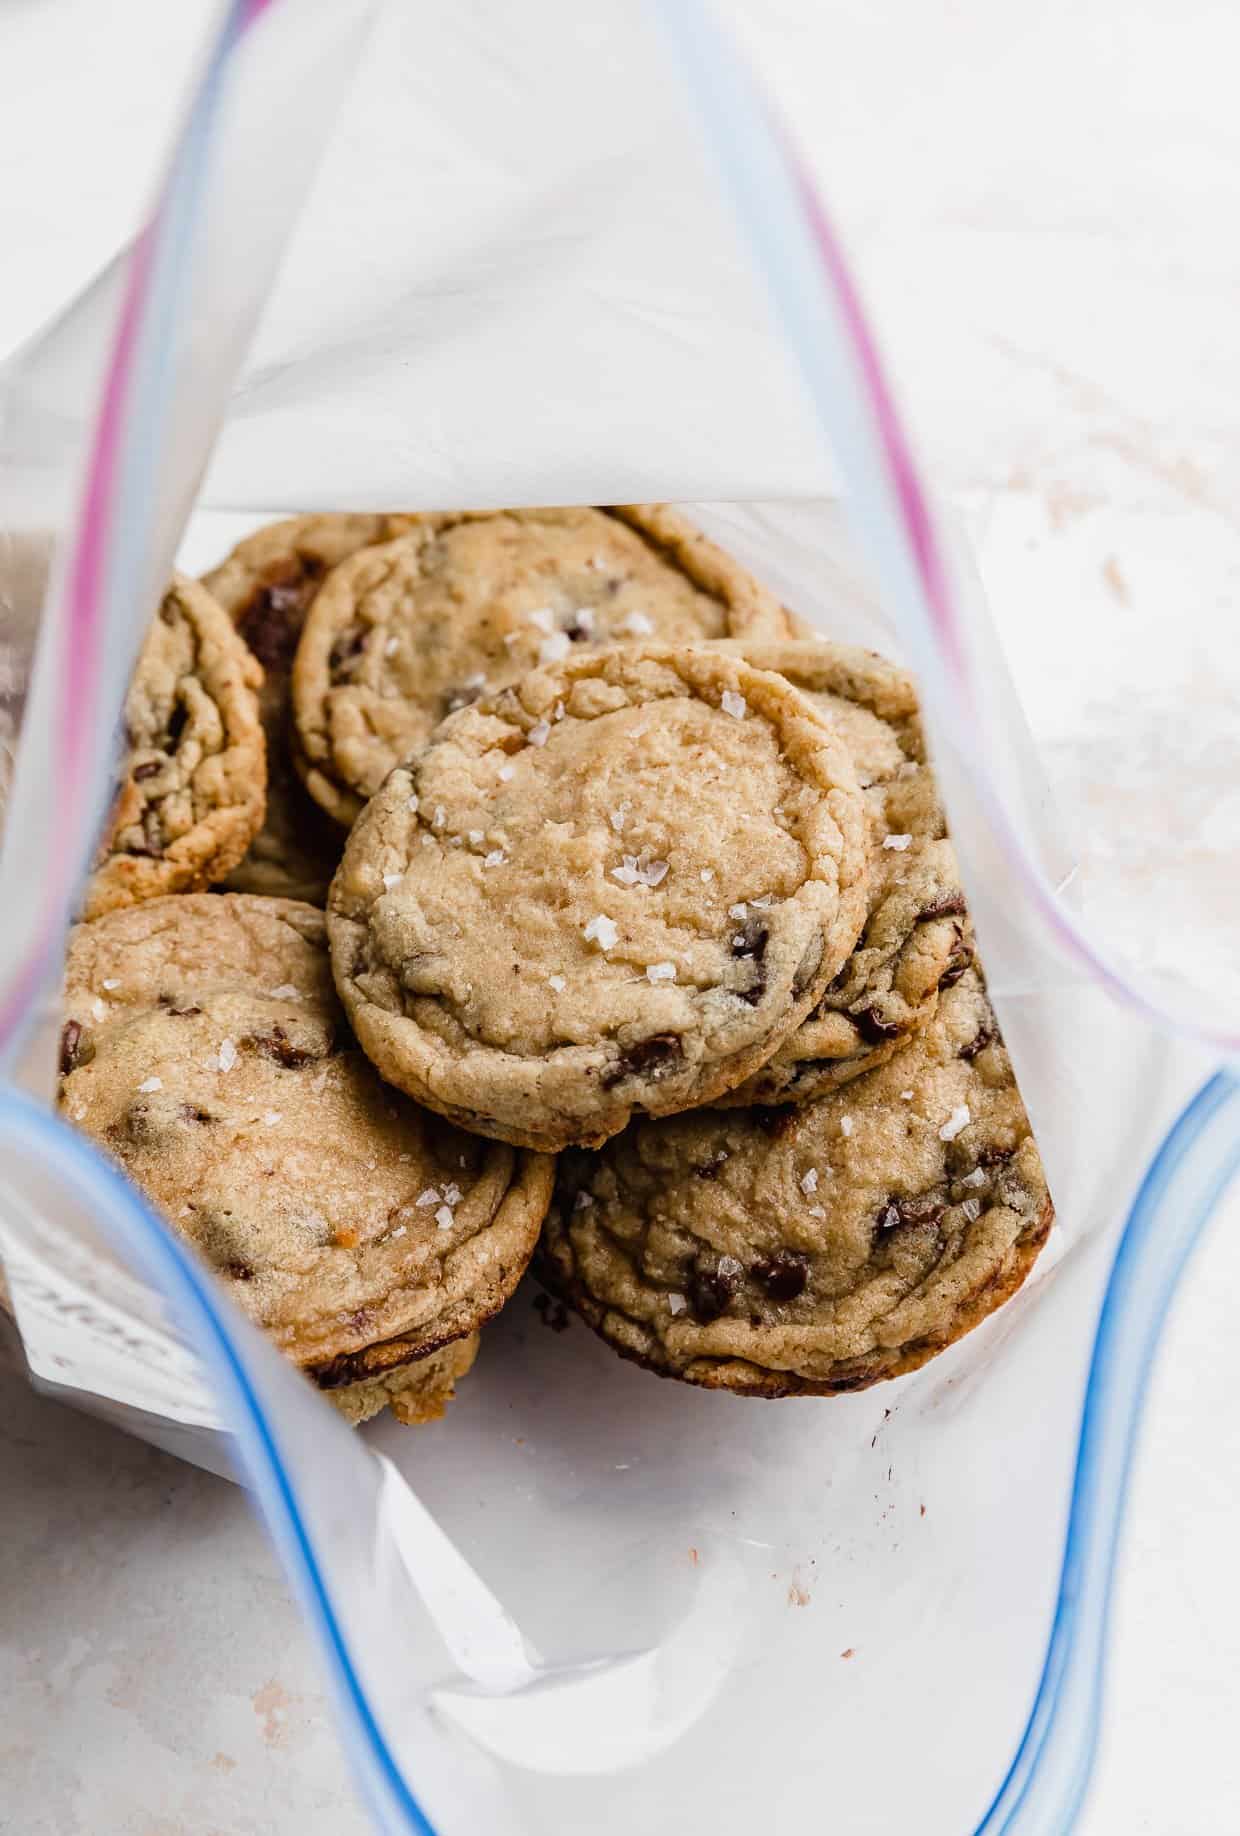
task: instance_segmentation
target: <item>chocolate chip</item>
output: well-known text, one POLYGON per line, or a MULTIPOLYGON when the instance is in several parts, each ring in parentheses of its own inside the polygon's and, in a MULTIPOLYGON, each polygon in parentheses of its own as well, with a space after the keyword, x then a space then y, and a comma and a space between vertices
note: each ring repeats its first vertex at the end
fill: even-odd
POLYGON ((563 1332, 569 1325, 569 1317, 565 1304, 546 1293, 539 1293, 533 1300, 533 1308, 540 1316, 544 1325, 557 1333, 563 1332))
POLYGON ((942 991, 951 988, 959 981, 971 964, 972 954, 964 942, 963 936, 958 932, 957 936, 947 968, 940 977, 938 986, 942 991))
POLYGON ((1012 1148, 989 1147, 982 1149, 977 1158, 977 1163, 980 1167, 988 1169, 1002 1164, 1012 1158, 1016 1150, 1012 1148))
POLYGON ((79 1050, 83 1032, 82 1025, 73 1019, 63 1025, 61 1036, 59 1066, 62 1075, 67 1075, 73 1071, 82 1060, 79 1055, 79 1050))
POLYGON ((345 1322, 349 1327, 356 1331, 364 1331, 373 1324, 373 1315, 371 1311, 365 1308, 361 1308, 347 1315, 345 1322))
POLYGON ((781 1248, 768 1257, 754 1264, 751 1269, 751 1275, 774 1301, 789 1302, 797 1298, 805 1289, 809 1271, 809 1258, 802 1253, 781 1248))
POLYGON ((255 1270, 249 1264, 241 1261, 232 1261, 222 1265, 220 1272, 227 1277, 240 1282, 247 1282, 254 1278, 255 1270))
POLYGON ((132 772, 132 776, 135 782, 142 782, 158 774, 162 768, 162 761, 152 760, 135 767, 132 772))
POLYGON ((967 1061, 971 1061, 996 1040, 997 1035, 994 1027, 985 1022, 972 1041, 960 1049, 958 1056, 967 1061))
POLYGON ((593 636, 592 624, 587 623, 583 624, 578 616, 571 623, 564 627, 565 634, 571 642, 575 643, 593 636))
POLYGON ((876 1005, 871 1005, 850 1016, 865 1041, 873 1046, 900 1036, 902 1029, 899 1024, 884 1020, 876 1005))
POLYGON ((174 750, 178 744, 189 718, 187 708, 179 701, 171 711, 166 727, 164 742, 165 749, 169 751, 174 750))
POLYGON ((927 921, 948 916, 961 915, 967 910, 963 894, 958 891, 943 894, 921 909, 918 915, 920 920, 927 921))
POLYGON ((601 1080, 603 1089, 610 1089, 630 1076, 646 1076, 654 1082, 667 1073, 683 1057, 683 1048, 679 1036, 674 1034, 658 1034, 636 1042, 624 1050, 613 1065, 603 1072, 601 1080))
POLYGON ((796 1111, 791 1105, 782 1106, 759 1106, 752 1109, 750 1115, 753 1122, 763 1133, 773 1138, 777 1138, 788 1132, 794 1126, 796 1119, 796 1111))
POLYGON ((728 1158, 726 1151, 720 1150, 707 1161, 696 1165, 693 1170, 700 1179, 711 1181, 717 1179, 720 1169, 726 1162, 728 1158))
POLYGON ((688 1300, 697 1319, 704 1324, 719 1318, 725 1311, 740 1285, 742 1277, 739 1267, 725 1269, 721 1265, 707 1266, 696 1260, 689 1263, 685 1287, 688 1300))
POLYGON ((179 1107, 179 1115, 183 1120, 197 1124, 206 1124, 211 1122, 215 1119, 208 1111, 198 1106, 182 1102, 179 1107))
POLYGON ((286 1068, 295 1069, 320 1060, 330 1054, 330 1040, 325 1051, 312 1046, 300 1046, 291 1041, 281 1025, 275 1024, 270 1033, 247 1035, 241 1043, 286 1068))
POLYGON ((159 1005, 165 1008, 172 1017, 189 1017, 201 1014, 202 1010, 200 1006, 192 1004, 183 1006, 178 1004, 177 997, 162 992, 157 998, 159 1005))
POLYGON ((891 1197, 877 1215, 877 1223, 881 1229, 889 1230, 900 1226, 938 1224, 946 1208, 942 1201, 929 1194, 891 1197))
POLYGON ((366 634, 364 627, 359 624, 349 627, 336 638, 329 653, 329 667, 333 673, 343 673, 356 661, 364 646, 366 634))
POLYGON ((758 963, 763 962, 769 937, 769 927, 754 918, 750 917, 745 920, 740 932, 733 937, 731 948, 734 958, 751 957, 758 963))

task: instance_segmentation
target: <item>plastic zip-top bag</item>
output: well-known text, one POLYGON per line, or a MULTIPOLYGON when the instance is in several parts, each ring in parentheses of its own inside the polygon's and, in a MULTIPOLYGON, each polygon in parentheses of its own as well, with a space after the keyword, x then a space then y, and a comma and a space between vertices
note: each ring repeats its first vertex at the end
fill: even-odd
POLYGON ((1126 969, 1095 940, 1078 893, 1116 882, 1103 847, 1079 861, 1054 805, 963 543, 933 515, 834 236, 776 125, 698 6, 432 5, 371 11, 334 0, 239 0, 226 10, 149 223, 130 251, 1 374, 0 705, 8 780, 0 867, 0 1031, 9 1083, 0 1094, 0 1244, 10 1305, 37 1384, 250 1486, 320 1641, 359 1784, 378 1828, 393 1831, 743 1830, 830 1820, 846 1832, 1057 1831, 1069 1826, 1092 1755, 1111 1560, 1143 1379, 1178 1268, 1240 1157, 1233 1061, 1238 1036, 1187 989, 1126 969), (200 572, 268 512, 615 502, 671 498, 813 627, 904 660, 915 672, 989 985, 1045 1162, 1058 1222, 1029 1282, 995 1317, 918 1372, 856 1395, 765 1404, 651 1380, 584 1331, 543 1332, 520 1294, 487 1332, 480 1360, 442 1424, 423 1436, 384 1420, 353 1434, 229 1303, 220 1286, 109 1162, 51 1112, 63 940, 110 796, 117 721, 134 654, 174 559, 200 572))

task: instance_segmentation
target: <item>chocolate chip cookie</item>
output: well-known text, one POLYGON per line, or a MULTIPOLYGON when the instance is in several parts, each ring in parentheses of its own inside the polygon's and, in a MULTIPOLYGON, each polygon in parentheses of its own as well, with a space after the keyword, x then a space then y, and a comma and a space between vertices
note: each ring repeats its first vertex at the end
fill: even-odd
POLYGON ((140 653, 124 709, 128 750, 101 857, 86 891, 83 914, 89 918, 170 893, 200 890, 223 878, 241 859, 264 818, 265 752, 257 696, 263 673, 218 604, 200 584, 178 574, 167 591, 140 653))
POLYGON ((597 1155, 573 1151, 563 1156, 540 1255, 547 1279, 616 1350, 666 1376, 755 1396, 822 1395, 856 1389, 916 1368, 977 1324, 1020 1285, 1046 1238, 1053 1212, 1035 1144, 981 979, 973 968, 941 996, 935 1015, 896 1058, 800 1107, 706 1112, 635 1124, 597 1155))
POLYGON ((244 895, 214 894, 154 900, 75 928, 69 946, 62 1042, 61 1110, 109 1151, 215 1270, 242 1309, 354 1414, 382 1394, 410 1412, 442 1398, 468 1354, 463 1349, 428 1373, 410 1367, 469 1335, 504 1303, 527 1264, 550 1193, 552 1162, 454 1130, 385 1085, 352 1039, 332 987, 322 912, 305 904, 244 895))
POLYGON ((972 959, 972 936, 958 870, 932 771, 927 763, 914 684, 906 672, 867 650, 814 641, 737 647, 756 666, 781 672, 828 719, 848 747, 867 801, 871 826, 870 897, 864 930, 852 954, 809 1017, 754 1076, 719 1101, 731 1104, 801 1102, 856 1076, 893 1055, 932 1016, 940 989, 958 979, 972 959))
POLYGON ((557 664, 575 652, 650 639, 677 644, 736 636, 777 638, 789 634, 788 614, 746 571, 665 506, 603 510, 589 508, 532 510, 423 518, 401 539, 357 554, 333 571, 314 601, 295 660, 293 690, 298 766, 311 795, 335 820, 349 826, 392 768, 413 754, 444 715, 511 682, 530 668, 557 664))
POLYGON ((205 576, 203 583, 222 606, 265 671, 259 705, 267 744, 268 780, 266 818, 244 857, 223 882, 229 890, 300 899, 322 905, 341 850, 341 834, 307 794, 293 765, 289 742, 292 662, 308 609, 328 571, 362 548, 390 540, 413 525, 413 517, 394 514, 313 513, 287 519, 264 527, 242 541, 220 565, 205 576))
POLYGON ((855 945, 867 899, 868 837, 862 794, 842 742, 786 680, 716 648, 597 651, 540 671, 447 717, 411 763, 392 772, 354 827, 328 901, 328 927, 338 990, 363 1048, 388 1080, 462 1125, 520 1145, 555 1149, 572 1142, 596 1144, 622 1128, 634 1111, 663 1115, 712 1099, 747 1077, 812 1009, 855 945))

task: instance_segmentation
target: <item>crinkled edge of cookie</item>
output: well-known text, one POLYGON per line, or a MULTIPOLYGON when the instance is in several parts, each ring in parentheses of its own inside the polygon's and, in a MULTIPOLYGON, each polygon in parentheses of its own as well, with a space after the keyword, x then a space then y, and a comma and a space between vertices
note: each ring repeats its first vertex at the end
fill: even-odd
MULTIPOLYGON (((928 942, 926 983, 917 1000, 907 1000, 917 1010, 895 1034, 885 1032, 879 1015, 823 1003, 750 1080, 718 1101, 722 1107, 807 1101, 888 1061, 934 1016, 939 989, 951 986, 973 961, 974 949, 958 868, 944 830, 913 838, 915 861, 930 844, 943 856, 937 890, 892 958, 907 961, 928 942), (928 938, 920 934, 928 925, 935 928, 928 938)), ((890 727, 910 769, 928 772, 917 690, 909 673, 879 654, 864 648, 815 638, 776 643, 721 641, 718 647, 746 657, 754 666, 774 671, 808 694, 831 694, 867 710, 890 727)), ((868 914, 854 954, 864 952, 901 890, 896 886, 868 914)))
MULTIPOLYGON (((196 665, 221 719, 225 742, 221 750, 203 759, 190 775, 190 792, 201 777, 211 781, 198 792, 216 805, 157 856, 108 852, 116 832, 140 819, 144 808, 159 801, 160 792, 148 797, 144 784, 158 785, 158 761, 130 759, 112 814, 102 859, 87 885, 82 914, 86 919, 170 893, 200 891, 226 876, 241 860, 261 826, 265 812, 266 754, 257 696, 263 673, 220 605, 196 580, 177 574, 160 605, 173 598, 195 635, 196 665), (144 767, 153 764, 157 769, 144 776, 144 767)), ((134 677, 143 668, 140 655, 134 677)))
MULTIPOLYGON (((368 1304, 372 1315, 388 1309, 385 1335, 367 1344, 349 1343, 362 1336, 355 1322, 346 1334, 339 1329, 340 1316, 303 1312, 295 1328, 257 1326, 291 1363, 310 1372, 324 1389, 360 1382, 420 1361, 472 1332, 502 1309, 518 1284, 534 1252, 554 1187, 554 1161, 546 1155, 516 1150, 507 1179, 486 1222, 448 1252, 438 1271, 450 1265, 457 1280, 466 1271, 466 1290, 424 1320, 408 1321, 409 1304, 393 1308, 393 1301, 407 1295, 422 1296, 433 1285, 425 1279, 410 1285, 394 1272, 383 1299, 368 1304), (332 1340, 348 1344, 348 1350, 332 1351, 332 1340), (328 1320, 336 1322, 336 1331, 327 1331, 328 1320)), ((99 967, 109 922, 126 928, 194 917, 287 926, 311 952, 326 951, 325 913, 303 902, 240 894, 175 897, 112 914, 100 922, 78 924, 69 935, 69 963, 77 944, 90 953, 93 966, 99 967)), ((65 1060, 63 1037, 58 1108, 67 1115, 67 1087, 76 1065, 65 1060)), ((78 991, 89 1002, 92 978, 84 972, 77 981, 65 980, 66 1011, 78 991)), ((367 1067, 378 1082, 382 1074, 371 1064, 367 1067)), ((140 1187, 138 1177, 126 1169, 126 1177, 140 1187)), ((347 1049, 361 1057, 350 1038, 347 1049)))
MULTIPOLYGON (((848 755, 836 736, 784 679, 713 647, 650 647, 598 651, 555 669, 532 672, 512 687, 442 722, 421 757, 438 744, 453 742, 462 717, 493 716, 510 721, 517 735, 528 733, 582 679, 601 678, 647 702, 653 681, 640 673, 652 665, 670 674, 668 693, 718 705, 727 691, 743 693, 747 708, 779 734, 781 754, 807 783, 818 785, 831 835, 794 894, 763 912, 766 977, 760 1002, 750 1005, 744 1042, 731 1051, 695 1061, 677 1040, 676 1058, 639 1059, 644 1040, 566 1046, 527 1057, 469 1041, 455 1049, 406 1014, 378 1005, 360 984, 370 975, 368 932, 370 912, 384 894, 386 874, 405 871, 423 822, 415 793, 417 761, 394 771, 355 825, 329 898, 327 923, 336 986, 359 1041, 385 1077, 422 1103, 467 1128, 523 1147, 553 1151, 568 1145, 597 1145, 622 1129, 634 1114, 664 1115, 706 1104, 754 1072, 815 1006, 855 943, 864 915, 868 883, 867 829, 863 802, 848 755), (824 905, 817 935, 790 937, 778 914, 789 905, 824 905), (470 1090, 487 1092, 486 1107, 453 1098, 466 1066, 470 1090), (384 832, 394 829, 403 837, 395 847, 384 832)), ((388 965, 381 966, 391 994, 405 1000, 388 965)))
MULTIPOLYGON (((771 641, 791 635, 793 622, 777 599, 742 566, 678 512, 665 505, 585 506, 490 511, 422 513, 409 518, 410 527, 394 540, 431 539, 453 527, 505 518, 521 522, 551 522, 557 517, 591 508, 626 525, 701 591, 724 603, 734 633, 771 641)), ((331 689, 330 656, 341 628, 351 620, 351 610, 320 591, 307 617, 293 670, 293 716, 290 745, 295 766, 314 801, 338 823, 348 828, 360 813, 366 799, 334 776, 324 707, 331 689)), ((381 542, 350 555, 337 570, 336 591, 342 591, 354 573, 365 569, 388 543, 381 542)))

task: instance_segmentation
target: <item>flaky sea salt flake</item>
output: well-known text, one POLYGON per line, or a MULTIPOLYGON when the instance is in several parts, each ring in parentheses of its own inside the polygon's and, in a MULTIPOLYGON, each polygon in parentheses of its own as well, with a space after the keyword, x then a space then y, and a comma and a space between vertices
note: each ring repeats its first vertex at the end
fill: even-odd
POLYGON ((298 1000, 302 998, 301 993, 292 983, 284 983, 275 987, 270 991, 272 998, 288 1000, 298 1000))
POLYGON ((525 615, 528 622, 544 633, 550 634, 554 628, 554 617, 549 607, 539 607, 530 611, 525 615))
POLYGON ((101 984, 102 988, 106 991, 112 991, 120 985, 119 978, 114 977, 104 978, 101 984))
POLYGON ((913 836, 909 833, 898 834, 890 833, 884 839, 882 845, 883 849, 901 852, 907 850, 911 843, 913 836))
POLYGON ((430 1187, 421 1192, 415 1202, 415 1208, 426 1208, 440 1204, 441 1197, 438 1188, 430 1187))
POLYGON ((157 1076, 151 1076, 141 1082, 137 1088, 140 1093, 152 1093, 163 1089, 162 1079, 157 1076))
POLYGON ((964 1186, 976 1188, 984 1186, 987 1182, 987 1172, 981 1167, 977 1167, 967 1175, 963 1177, 960 1183, 964 1186))
POLYGON ((654 630, 653 621, 641 610, 632 610, 617 628, 620 633, 637 637, 651 635, 654 630))
POLYGON ((648 965, 646 969, 647 980, 652 983, 676 980, 676 967, 674 963, 665 961, 648 965))
POLYGON ((511 780, 514 775, 515 768, 510 764, 507 763, 499 768, 497 775, 499 780, 503 782, 507 782, 511 780))
POLYGON ((484 866, 489 868, 504 864, 507 859, 506 854, 499 848, 488 852, 484 858, 484 866))
POLYGON ((577 1190, 572 1208, 574 1212, 579 1212, 592 1206, 595 1202, 592 1195, 583 1190, 577 1190))
POLYGON ((963 1104, 954 1108, 948 1119, 938 1130, 939 1138, 947 1143, 954 1139, 972 1122, 971 1113, 968 1106, 963 1104))
POLYGON ((618 938, 618 927, 614 921, 605 915, 597 914, 589 920, 584 929, 585 941, 596 941, 604 952, 610 950, 615 944, 618 938))
POLYGON ((826 1215, 825 1209, 820 1205, 815 1205, 808 1207, 808 1215, 816 1219, 825 1219, 826 1215))
POLYGON ((673 1316, 677 1316, 686 1310, 687 1304, 686 1296, 675 1291, 668 1294, 668 1308, 673 1316))
POLYGON ((625 856, 621 865, 610 870, 612 875, 619 883, 629 886, 637 884, 641 876, 638 869, 637 857, 631 856, 625 856))
POLYGON ((218 1051, 218 1068, 221 1073, 227 1073, 234 1067, 237 1061, 237 1048, 232 1038, 226 1037, 221 1041, 218 1051))
POLYGON ((722 692, 720 703, 722 710, 731 717, 739 720, 744 719, 747 713, 747 703, 745 697, 737 692, 729 689, 722 692))
POLYGON ((846 1137, 850 1137, 853 1132, 854 1126, 852 1118, 846 1115, 841 1118, 840 1123, 841 1133, 846 1137))
POLYGON ((963 1216, 970 1222, 976 1221, 982 1211, 982 1201, 977 1196, 971 1196, 963 1202, 961 1209, 963 1216))
POLYGON ((609 823, 616 834, 622 833, 629 813, 629 806, 628 802, 622 802, 617 808, 609 812, 609 823))
POLYGON ((282 1119, 282 1112, 275 1110, 269 1110, 263 1114, 261 1119, 264 1125, 268 1127, 275 1127, 282 1119))
POLYGON ((562 992, 566 986, 566 980, 564 976, 560 974, 552 974, 547 977, 548 985, 556 992, 562 992))
POLYGON ((819 1179, 818 1170, 811 1167, 801 1178, 800 1185, 803 1193, 810 1194, 817 1190, 819 1179))
POLYGON ((473 829, 468 832, 468 840, 472 846, 478 846, 484 839, 484 831, 473 829))
POLYGON ((531 727, 527 735, 528 743, 532 746, 540 748, 546 745, 551 730, 548 722, 541 720, 531 727))
POLYGON ((450 1183, 444 1186, 442 1194, 444 1202, 449 1206, 454 1206, 460 1202, 462 1196, 461 1189, 454 1183, 450 1183))
POLYGON ((402 877, 400 873, 384 873, 382 877, 385 890, 390 890, 398 884, 402 877))
POLYGON ((566 632, 556 631, 544 639, 539 648, 538 658, 540 666, 547 666, 563 660, 568 654, 572 643, 566 632))
POLYGON ((419 808, 419 799, 417 794, 411 794, 408 798, 406 804, 407 810, 411 813, 417 815, 419 808))
POLYGON ((445 1204, 436 1209, 435 1216, 437 1227, 441 1230, 447 1230, 452 1228, 455 1221, 452 1211, 445 1204))

